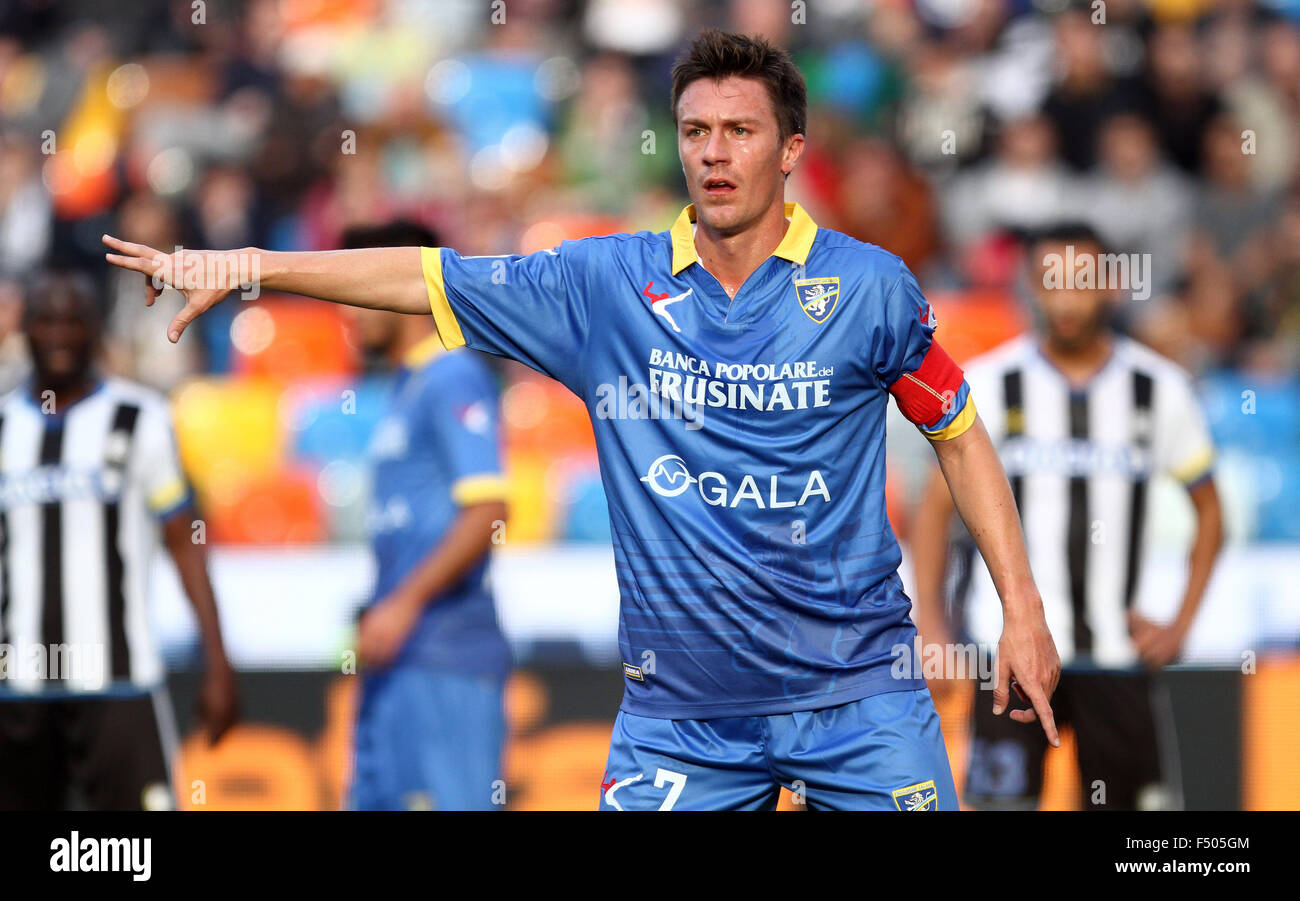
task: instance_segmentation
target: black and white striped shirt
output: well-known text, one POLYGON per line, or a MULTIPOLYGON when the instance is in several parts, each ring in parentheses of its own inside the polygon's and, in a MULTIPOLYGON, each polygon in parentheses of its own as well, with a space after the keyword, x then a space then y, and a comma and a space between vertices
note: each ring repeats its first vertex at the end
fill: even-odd
MULTIPOLYGON (((1117 336, 1111 357, 1086 385, 1074 386, 1044 355, 1035 336, 1022 336, 968 363, 965 374, 1010 480, 1022 519, 1031 568, 1063 663, 1127 668, 1138 661, 1127 630, 1127 613, 1139 590, 1148 521, 1149 482, 1162 474, 1190 485, 1209 475, 1215 451, 1189 376, 1174 363, 1132 340, 1117 336)), ((970 638, 994 646, 1001 631, 1001 607, 985 565, 975 565, 964 617, 970 638)))
POLYGON ((149 570, 159 537, 158 520, 183 507, 190 496, 178 455, 166 399, 145 387, 112 378, 101 381, 91 394, 63 408, 53 395, 42 404, 24 383, 0 401, 0 652, 4 669, 0 689, 24 692, 123 692, 151 688, 163 680, 163 665, 151 633, 146 608, 149 570))

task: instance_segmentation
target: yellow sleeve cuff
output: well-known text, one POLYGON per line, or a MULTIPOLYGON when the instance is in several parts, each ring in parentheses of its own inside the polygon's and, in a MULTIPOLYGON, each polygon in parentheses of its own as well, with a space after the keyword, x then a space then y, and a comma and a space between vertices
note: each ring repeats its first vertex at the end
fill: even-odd
POLYGON ((453 501, 460 506, 466 506, 477 503, 507 499, 507 482, 503 476, 494 474, 468 476, 458 480, 452 485, 451 494, 453 501))
POLYGON ((447 351, 466 345, 464 336, 449 303, 446 293, 441 263, 440 248, 421 247, 421 260, 423 275, 432 313, 440 340, 447 351))
POLYGON ((1215 454, 1211 448, 1204 448, 1201 452, 1188 459, 1185 463, 1171 470, 1170 475, 1184 484, 1190 485, 1200 479, 1211 470, 1215 454))
POLYGON ((922 433, 931 440, 945 441, 958 437, 968 430, 974 422, 977 416, 973 395, 968 393, 967 401, 961 411, 949 425, 940 430, 932 432, 921 428, 922 433))
POLYGON ((187 486, 184 480, 180 478, 174 478, 154 492, 147 498, 147 503, 151 511, 156 512, 168 510, 176 505, 186 496, 187 486))

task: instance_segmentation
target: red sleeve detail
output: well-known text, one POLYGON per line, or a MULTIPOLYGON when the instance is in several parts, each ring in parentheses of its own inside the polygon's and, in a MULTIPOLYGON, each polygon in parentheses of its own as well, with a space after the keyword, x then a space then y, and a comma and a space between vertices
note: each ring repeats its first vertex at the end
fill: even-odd
POLYGON ((950 409, 950 402, 957 394, 964 380, 964 373, 937 342, 932 342, 921 364, 914 372, 905 374, 888 388, 896 399, 900 410, 908 420, 917 425, 927 425, 936 422, 948 413, 959 412, 950 409))

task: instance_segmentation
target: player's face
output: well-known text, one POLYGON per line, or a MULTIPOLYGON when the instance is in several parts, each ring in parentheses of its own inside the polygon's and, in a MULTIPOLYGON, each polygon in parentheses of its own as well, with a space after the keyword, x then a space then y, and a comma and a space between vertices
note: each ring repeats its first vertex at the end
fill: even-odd
POLYGON ((25 315, 24 324, 36 376, 42 386, 64 385, 78 380, 88 372, 92 364, 98 330, 94 312, 88 308, 89 304, 69 292, 56 292, 40 300, 25 315))
POLYGON ((776 111, 766 86, 757 79, 732 76, 718 81, 704 77, 687 85, 677 104, 678 145, 689 195, 697 211, 697 221, 723 234, 736 234, 753 225, 773 204, 782 202, 784 175, 792 170, 803 148, 803 135, 793 135, 781 141, 776 111))
MULTIPOLYGON (((1114 300, 1113 291, 1097 288, 1047 286, 1045 276, 1050 260, 1067 260, 1067 245, 1041 241, 1031 252, 1031 275, 1047 338, 1057 346, 1068 349, 1081 349, 1095 340, 1106 328, 1107 317, 1114 300)), ((1086 254, 1098 255, 1102 253, 1101 248, 1083 242, 1073 248, 1074 259, 1080 259, 1086 254)))

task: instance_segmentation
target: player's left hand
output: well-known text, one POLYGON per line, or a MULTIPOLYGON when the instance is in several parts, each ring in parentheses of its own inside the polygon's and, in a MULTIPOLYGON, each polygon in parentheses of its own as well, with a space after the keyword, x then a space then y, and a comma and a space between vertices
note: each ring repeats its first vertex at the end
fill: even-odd
POLYGON ((413 628, 420 612, 420 607, 397 596, 389 596, 379 601, 363 613, 358 628, 357 653, 363 666, 380 667, 388 665, 397 655, 413 628))
POLYGON ((1175 661, 1181 653, 1182 646, 1186 638, 1187 628, 1178 621, 1165 625, 1159 624, 1145 618, 1133 611, 1129 611, 1128 618, 1129 631, 1138 654, 1145 665, 1152 669, 1159 669, 1175 661))
POLYGON ((1011 709, 1009 716, 1021 724, 1040 721, 1045 734, 1053 747, 1059 747, 1059 738, 1050 701, 1060 676, 1060 660, 1042 611, 1041 601, 1031 605, 1008 606, 996 658, 997 680, 994 691, 993 714, 1000 715, 1008 706, 1010 689, 1014 688, 1021 698, 1032 705, 1030 709, 1011 709))

